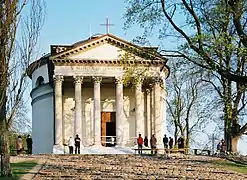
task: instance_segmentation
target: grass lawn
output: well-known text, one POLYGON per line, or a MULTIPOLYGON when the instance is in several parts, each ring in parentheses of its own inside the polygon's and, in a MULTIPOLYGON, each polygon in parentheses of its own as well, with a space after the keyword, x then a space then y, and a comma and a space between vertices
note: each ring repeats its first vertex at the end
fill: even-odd
POLYGON ((11 163, 12 173, 13 171, 13 177, 10 178, 0 177, 0 180, 17 180, 22 176, 28 173, 33 167, 37 165, 37 161, 33 161, 32 159, 32 161, 28 160, 30 161, 26 161, 15 163, 11 163))
POLYGON ((241 173, 247 174, 247 165, 238 164, 230 161, 224 160, 217 160, 219 161, 215 161, 212 163, 224 169, 233 171, 241 173))

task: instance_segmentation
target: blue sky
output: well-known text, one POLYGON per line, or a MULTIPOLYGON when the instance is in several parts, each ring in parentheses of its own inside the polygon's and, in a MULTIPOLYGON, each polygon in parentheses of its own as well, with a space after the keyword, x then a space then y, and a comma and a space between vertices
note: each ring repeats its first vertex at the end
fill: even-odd
MULTIPOLYGON (((40 41, 40 56, 45 53, 48 53, 50 50, 50 45, 61 44, 71 44, 78 41, 89 38, 90 32, 90 28, 92 34, 100 33, 102 34, 106 32, 105 27, 100 25, 104 23, 107 16, 109 18, 109 22, 114 24, 114 26, 110 27, 110 33, 115 35, 126 40, 130 41, 137 36, 142 34, 142 30, 136 26, 134 26, 126 31, 123 30, 124 21, 123 16, 125 9, 124 0, 45 0, 46 6, 46 15, 44 25, 41 32, 40 41)), ((157 46, 159 43, 158 39, 154 37, 149 39, 152 45, 157 46)), ((167 47, 173 44, 167 40, 167 42, 163 42, 167 47)), ((31 120, 31 103, 29 108, 30 110, 28 115, 31 120)), ((31 98, 27 98, 30 102, 31 102, 31 98)), ((29 97, 29 91, 27 96, 29 97)))
POLYGON ((125 9, 124 4, 124 0, 75 0, 71 1, 65 0, 46 0, 47 12, 45 21, 41 36, 41 42, 42 52, 48 52, 50 44, 71 44, 77 41, 88 38, 90 34, 90 25, 92 34, 101 33, 105 33, 105 27, 100 25, 104 23, 107 16, 109 17, 109 22, 114 24, 114 26, 110 27, 110 33, 130 41, 138 35, 141 35, 141 30, 135 26, 126 32, 123 29, 124 20, 122 19, 125 9))

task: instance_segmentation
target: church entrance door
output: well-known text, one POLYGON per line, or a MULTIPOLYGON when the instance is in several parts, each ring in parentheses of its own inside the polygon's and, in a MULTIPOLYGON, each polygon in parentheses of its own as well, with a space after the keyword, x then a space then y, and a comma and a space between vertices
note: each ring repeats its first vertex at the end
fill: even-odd
POLYGON ((102 146, 112 146, 115 144, 110 142, 112 142, 112 137, 113 135, 115 139, 116 133, 116 113, 114 112, 102 112, 101 115, 101 142, 102 146))

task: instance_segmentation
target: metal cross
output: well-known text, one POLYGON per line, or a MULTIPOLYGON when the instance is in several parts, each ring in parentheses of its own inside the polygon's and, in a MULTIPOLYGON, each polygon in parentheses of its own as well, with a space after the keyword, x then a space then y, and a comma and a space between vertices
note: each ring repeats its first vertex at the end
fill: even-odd
POLYGON ((102 26, 106 26, 106 32, 108 35, 109 31, 109 26, 114 26, 114 24, 109 24, 109 21, 107 16, 106 19, 106 23, 104 24, 99 24, 102 26))

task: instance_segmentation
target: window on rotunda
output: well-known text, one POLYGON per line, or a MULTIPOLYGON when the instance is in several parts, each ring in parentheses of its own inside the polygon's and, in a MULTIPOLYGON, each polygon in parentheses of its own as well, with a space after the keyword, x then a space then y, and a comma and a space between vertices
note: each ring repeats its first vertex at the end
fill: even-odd
POLYGON ((40 86, 40 85, 44 84, 44 78, 41 76, 39 76, 36 81, 36 87, 40 86))

